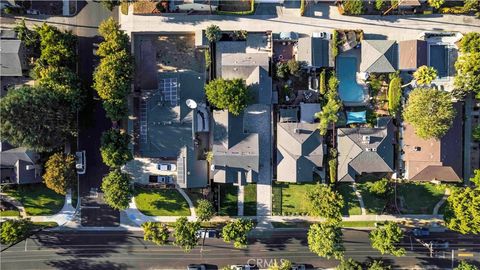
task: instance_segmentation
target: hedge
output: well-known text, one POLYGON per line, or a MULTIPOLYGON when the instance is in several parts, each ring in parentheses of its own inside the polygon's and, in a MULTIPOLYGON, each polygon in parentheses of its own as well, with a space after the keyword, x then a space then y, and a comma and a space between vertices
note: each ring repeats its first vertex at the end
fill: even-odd
POLYGON ((332 37, 333 43, 332 53, 334 58, 338 55, 339 51, 338 50, 338 32, 337 30, 333 30, 333 31, 332 37))
POLYGON ((216 13, 219 15, 250 15, 254 14, 255 10, 255 0, 250 0, 251 5, 250 10, 246 11, 217 11, 216 13))
POLYGON ((397 112, 400 106, 401 100, 401 78, 399 77, 394 77, 390 82, 388 90, 388 108, 391 113, 393 113, 397 112))
POLYGON ((319 89, 321 94, 324 95, 326 92, 326 69, 323 69, 320 74, 319 77, 319 89))

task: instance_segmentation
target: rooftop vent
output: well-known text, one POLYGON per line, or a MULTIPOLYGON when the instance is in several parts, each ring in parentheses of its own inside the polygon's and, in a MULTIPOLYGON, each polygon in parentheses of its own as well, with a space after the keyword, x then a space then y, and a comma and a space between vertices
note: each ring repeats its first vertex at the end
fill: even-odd
POLYGON ((368 135, 363 135, 362 138, 362 143, 367 144, 371 143, 370 142, 370 136, 368 135))

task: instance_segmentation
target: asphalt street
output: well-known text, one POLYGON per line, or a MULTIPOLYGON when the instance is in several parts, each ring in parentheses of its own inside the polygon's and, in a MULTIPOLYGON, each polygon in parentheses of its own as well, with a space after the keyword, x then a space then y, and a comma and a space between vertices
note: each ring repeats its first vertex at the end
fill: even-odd
MULTIPOLYGON (((188 264, 199 263, 206 264, 209 269, 217 269, 227 265, 252 263, 264 268, 274 259, 288 259, 294 262, 306 264, 311 267, 328 268, 336 266, 338 262, 334 260, 327 260, 319 257, 308 250, 306 236, 306 231, 266 232, 249 239, 249 247, 245 249, 234 249, 232 244, 225 243, 220 239, 207 239, 202 252, 199 246, 187 254, 174 245, 159 246, 143 241, 142 232, 45 232, 17 244, 1 254, 1 270, 14 269, 114 269, 185 269, 188 264)), ((346 250, 345 257, 361 261, 381 258, 396 269, 430 268, 437 269, 446 269, 452 266, 451 249, 454 249, 454 265, 458 264, 459 258, 479 261, 480 241, 479 237, 463 236, 451 233, 432 235, 426 241, 439 237, 450 242, 449 249, 437 251, 433 259, 425 247, 415 241, 410 242, 408 236, 401 245, 408 250, 406 256, 397 258, 390 256, 381 256, 379 252, 371 249, 367 230, 344 230, 344 243, 346 250)))

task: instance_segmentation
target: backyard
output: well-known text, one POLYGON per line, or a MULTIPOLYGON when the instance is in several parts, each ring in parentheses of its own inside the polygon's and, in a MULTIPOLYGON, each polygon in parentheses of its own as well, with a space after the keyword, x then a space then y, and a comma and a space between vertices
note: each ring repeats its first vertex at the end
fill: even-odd
POLYGON ((402 214, 432 214, 435 206, 442 198, 445 192, 445 185, 437 185, 430 183, 419 183, 408 182, 397 185, 397 193, 398 205, 402 214))
POLYGON ((306 198, 307 191, 313 188, 318 183, 306 183, 302 184, 286 183, 279 183, 277 182, 273 185, 272 190, 273 194, 272 211, 274 215, 307 215, 309 211, 309 204, 306 198))
POLYGON ((340 183, 337 187, 337 191, 341 194, 344 200, 345 204, 343 209, 342 210, 342 215, 346 216, 351 215, 361 215, 361 210, 360 205, 353 189, 352 185, 347 183, 340 183))
POLYGON ((5 190, 5 192, 19 201, 24 207, 27 215, 37 216, 42 215, 51 215, 55 214, 61 210, 64 204, 65 197, 61 195, 56 193, 52 190, 47 188, 44 184, 40 183, 40 184, 19 185, 14 189, 9 189, 5 190))
POLYGON ((257 193, 256 184, 247 184, 244 189, 244 215, 247 216, 256 216, 257 205, 256 204, 257 193))
POLYGON ((231 184, 219 184, 218 187, 219 187, 220 197, 220 210, 219 208, 218 214, 222 216, 236 216, 238 213, 238 187, 231 184))
POLYGON ((136 188, 135 193, 135 202, 138 209, 140 211, 144 214, 150 216, 189 216, 190 214, 188 203, 178 191, 174 189, 154 189, 136 188))

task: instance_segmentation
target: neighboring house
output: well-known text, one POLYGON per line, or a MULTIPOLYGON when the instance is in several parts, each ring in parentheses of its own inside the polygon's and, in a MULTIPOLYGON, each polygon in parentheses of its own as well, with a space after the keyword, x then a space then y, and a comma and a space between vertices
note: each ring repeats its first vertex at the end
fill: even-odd
POLYGON ((23 44, 20 40, 16 39, 16 34, 12 31, 2 30, 0 37, 0 66, 1 64, 0 75, 1 77, 8 76, 22 76, 24 71, 28 69, 28 63, 26 57, 26 50, 23 44))
POLYGON ((394 171, 394 145, 395 143, 394 126, 391 119, 387 117, 377 118, 377 126, 373 128, 367 128, 363 127, 357 128, 339 128, 337 136, 338 152, 338 181, 343 182, 354 182, 357 176, 364 174, 377 173, 390 173, 394 171))
POLYGON ((398 50, 396 42, 392 40, 363 40, 361 44, 361 61, 360 70, 361 72, 376 73, 389 73, 397 71, 398 61, 398 50))
POLYGON ((448 182, 462 182, 462 177, 463 155, 462 148, 463 150, 462 103, 455 103, 455 107, 457 114, 449 131, 440 139, 430 139, 426 140, 417 136, 413 127, 409 124, 405 122, 403 132, 403 160, 405 163, 405 178, 410 180, 421 181, 430 181, 434 180, 448 182))
POLYGON ((19 147, 15 148, 6 142, 1 142, 0 147, 0 167, 1 183, 8 183, 23 184, 38 183, 42 181, 41 174, 41 168, 38 164, 39 156, 38 154, 23 147, 19 147))
POLYGON ((420 66, 427 65, 427 42, 423 40, 408 40, 404 41, 399 41, 399 70, 410 71, 416 71, 420 66))
POLYGON ((303 37, 298 40, 298 45, 297 60, 300 61, 305 62, 308 67, 318 68, 325 67, 334 67, 334 58, 332 52, 332 44, 331 40, 326 39, 312 36, 303 37))
MULTIPOLYGON (((315 173, 321 177, 323 168, 323 160, 326 147, 323 142, 323 138, 320 134, 318 128, 318 124, 313 122, 301 122, 299 118, 299 107, 292 107, 294 108, 280 109, 280 119, 277 125, 277 181, 298 183, 305 182, 313 182, 315 173)), ((320 104, 308 104, 316 107, 316 112, 320 111, 320 104)))

